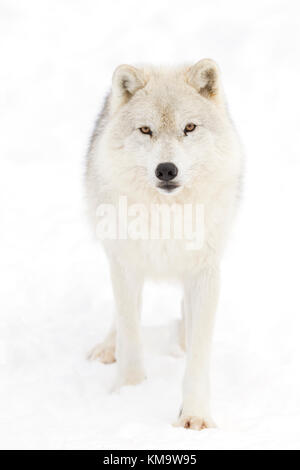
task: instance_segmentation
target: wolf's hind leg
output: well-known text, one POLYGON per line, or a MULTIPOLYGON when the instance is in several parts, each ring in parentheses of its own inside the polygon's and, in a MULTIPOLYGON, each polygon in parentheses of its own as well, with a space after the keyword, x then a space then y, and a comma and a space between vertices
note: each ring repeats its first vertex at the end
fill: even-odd
POLYGON ((116 361, 116 357, 115 353, 116 347, 116 330, 114 323, 104 341, 98 344, 89 352, 88 357, 89 360, 96 360, 101 362, 105 364, 110 364, 116 361))

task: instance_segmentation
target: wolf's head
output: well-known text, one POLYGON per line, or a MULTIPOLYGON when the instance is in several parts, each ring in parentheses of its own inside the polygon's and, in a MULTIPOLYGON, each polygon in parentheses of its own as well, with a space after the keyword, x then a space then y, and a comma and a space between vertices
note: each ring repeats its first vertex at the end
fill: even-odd
POLYGON ((205 59, 190 67, 171 68, 135 67, 121 64, 114 72, 112 83, 112 90, 109 100, 108 116, 102 138, 105 153, 109 152, 110 158, 105 167, 107 175, 119 188, 130 187, 133 191, 144 190, 157 191, 164 195, 173 195, 184 189, 207 182, 211 175, 217 176, 221 169, 223 173, 230 146, 232 149, 232 128, 226 109, 218 68, 214 61, 205 59))

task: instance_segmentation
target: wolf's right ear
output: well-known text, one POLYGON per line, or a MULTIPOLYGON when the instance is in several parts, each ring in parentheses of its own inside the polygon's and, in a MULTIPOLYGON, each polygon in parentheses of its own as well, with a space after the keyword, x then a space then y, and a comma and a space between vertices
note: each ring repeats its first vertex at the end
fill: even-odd
POLYGON ((142 71, 132 66, 128 65, 119 65, 113 74, 112 83, 112 87, 111 106, 113 111, 129 101, 136 91, 144 87, 145 83, 144 77, 142 71))

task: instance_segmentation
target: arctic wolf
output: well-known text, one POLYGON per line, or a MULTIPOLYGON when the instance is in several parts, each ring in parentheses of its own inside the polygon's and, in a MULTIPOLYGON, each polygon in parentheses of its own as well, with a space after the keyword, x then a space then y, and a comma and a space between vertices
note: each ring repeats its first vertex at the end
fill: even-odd
POLYGON ((147 208, 152 204, 163 205, 192 203, 203 205, 205 238, 199 250, 187 250, 185 241, 163 238, 154 240, 115 236, 102 241, 109 261, 116 311, 112 327, 106 339, 91 351, 90 357, 106 363, 117 361, 117 386, 141 383, 146 378, 143 363, 140 318, 142 288, 146 278, 176 279, 183 287, 182 314, 183 318, 182 343, 186 350, 186 366, 183 383, 182 398, 177 425, 198 430, 213 426, 210 407, 209 367, 213 327, 219 292, 219 267, 225 243, 236 212, 242 164, 240 144, 227 110, 218 67, 212 59, 204 59, 192 66, 164 67, 120 65, 114 72, 111 89, 98 120, 91 141, 87 159, 86 186, 90 217, 95 229, 97 225, 97 209, 104 204, 117 207, 121 197, 126 197, 127 204, 140 204, 147 208))

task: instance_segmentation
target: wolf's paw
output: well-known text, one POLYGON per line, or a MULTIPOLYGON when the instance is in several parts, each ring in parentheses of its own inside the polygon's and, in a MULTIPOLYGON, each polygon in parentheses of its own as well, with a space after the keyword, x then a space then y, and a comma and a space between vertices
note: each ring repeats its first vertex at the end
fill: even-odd
POLYGON ((195 416, 189 416, 181 415, 178 419, 176 423, 174 423, 175 428, 176 427, 182 427, 188 429, 196 430, 200 431, 209 428, 215 428, 216 426, 214 422, 211 418, 202 418, 195 416))
POLYGON ((87 359, 90 360, 96 360, 101 362, 105 364, 110 364, 116 361, 115 352, 115 346, 113 345, 108 345, 104 343, 101 343, 97 345, 88 353, 87 359))
POLYGON ((132 386, 137 385, 141 383, 145 380, 146 380, 146 375, 144 370, 142 369, 136 369, 126 373, 127 374, 122 374, 118 376, 112 389, 113 392, 117 392, 124 386, 132 386))

